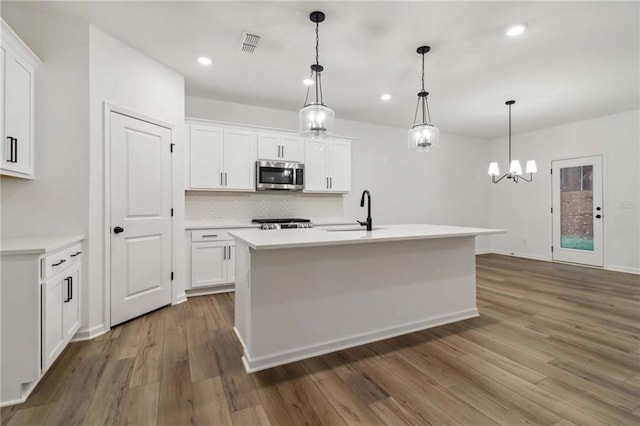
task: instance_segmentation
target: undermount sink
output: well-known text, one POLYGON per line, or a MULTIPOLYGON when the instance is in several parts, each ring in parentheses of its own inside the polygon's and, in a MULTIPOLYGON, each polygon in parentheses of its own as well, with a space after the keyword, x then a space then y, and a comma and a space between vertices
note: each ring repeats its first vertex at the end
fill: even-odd
MULTIPOLYGON (((360 227, 354 228, 341 228, 325 229, 325 231, 330 232, 349 232, 358 231, 367 232, 366 228, 361 226, 360 227)), ((385 228, 377 227, 373 227, 372 230, 378 230, 387 229, 385 228)))

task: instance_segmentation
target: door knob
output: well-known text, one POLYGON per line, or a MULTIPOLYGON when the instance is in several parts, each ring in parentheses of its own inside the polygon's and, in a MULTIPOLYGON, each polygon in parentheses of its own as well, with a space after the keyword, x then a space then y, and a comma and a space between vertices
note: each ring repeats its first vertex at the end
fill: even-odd
POLYGON ((113 230, 114 233, 118 234, 123 232, 125 230, 122 227, 118 226, 116 226, 113 230))

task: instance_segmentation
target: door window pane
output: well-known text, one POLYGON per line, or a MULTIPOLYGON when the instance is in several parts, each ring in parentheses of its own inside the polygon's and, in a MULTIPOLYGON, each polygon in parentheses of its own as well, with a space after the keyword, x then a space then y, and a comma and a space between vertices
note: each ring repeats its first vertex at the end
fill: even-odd
POLYGON ((592 251, 594 250, 593 229, 593 165, 560 168, 560 174, 561 228, 560 242, 562 248, 592 251))

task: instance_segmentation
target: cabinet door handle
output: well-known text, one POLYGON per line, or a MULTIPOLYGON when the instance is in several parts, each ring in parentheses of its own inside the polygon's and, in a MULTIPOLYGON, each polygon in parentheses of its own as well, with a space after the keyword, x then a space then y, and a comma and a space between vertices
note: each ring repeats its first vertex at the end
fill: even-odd
POLYGON ((326 181, 326 187, 328 190, 329 186, 329 179, 327 176, 326 181))
MULTIPOLYGON (((7 157, 6 162, 13 162, 13 151, 14 147, 13 142, 13 138, 9 136, 7 136, 8 142, 9 142, 8 153, 7 157)), ((6 154, 6 149, 5 152, 6 154)))
POLYGON ((70 292, 69 300, 72 300, 73 298, 73 277, 69 277, 69 288, 70 292))
POLYGON ((202 235, 202 238, 211 238, 218 237, 218 234, 209 234, 205 235, 202 235))
POLYGON ((66 303, 70 301, 70 277, 66 277, 65 280, 65 281, 67 284, 67 295, 65 301, 64 299, 64 303, 66 303))
POLYGON ((60 262, 54 263, 51 265, 54 267, 56 267, 66 262, 66 259, 63 259, 59 261, 60 262))
POLYGON ((223 260, 226 260, 226 246, 224 246, 223 249, 223 260))
POLYGON ((279 145, 277 145, 277 157, 280 158, 281 158, 281 146, 279 145))
POLYGON ((223 172, 220 172, 220 185, 222 186, 224 185, 223 178, 223 172))
POLYGON ((14 136, 13 141, 15 145, 13 162, 16 163, 18 162, 18 138, 15 138, 14 136))
POLYGON ((69 256, 71 257, 75 257, 81 254, 83 252, 79 251, 71 255, 69 256))
POLYGON ((231 260, 231 246, 228 246, 228 260, 231 260))
POLYGON ((333 189, 332 188, 332 177, 330 177, 329 180, 330 184, 329 188, 333 189))

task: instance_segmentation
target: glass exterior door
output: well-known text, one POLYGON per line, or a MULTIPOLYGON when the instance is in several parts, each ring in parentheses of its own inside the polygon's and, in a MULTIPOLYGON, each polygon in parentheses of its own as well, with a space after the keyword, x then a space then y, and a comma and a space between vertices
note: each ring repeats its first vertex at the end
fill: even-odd
POLYGON ((601 168, 601 156, 552 161, 553 225, 553 260, 603 266, 602 237, 603 222, 601 168))

